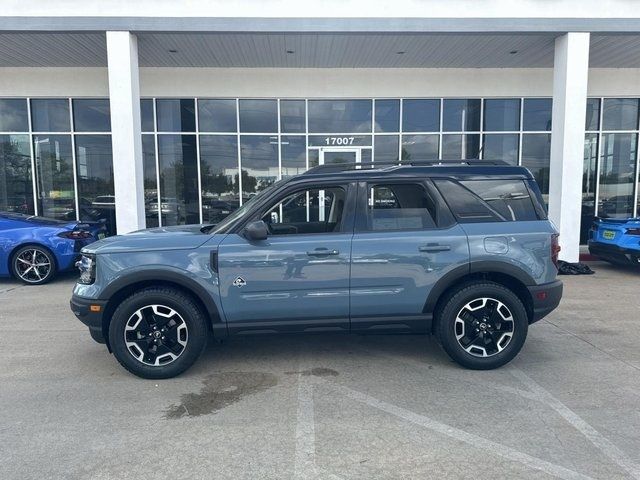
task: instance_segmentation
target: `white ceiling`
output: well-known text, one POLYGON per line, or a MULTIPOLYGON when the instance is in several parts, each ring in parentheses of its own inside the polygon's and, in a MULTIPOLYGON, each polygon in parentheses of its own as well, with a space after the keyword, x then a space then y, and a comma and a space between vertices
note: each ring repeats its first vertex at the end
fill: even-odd
MULTIPOLYGON (((351 34, 265 33, 139 33, 139 65, 145 67, 269 67, 362 68, 369 67, 392 68, 479 68, 483 67, 504 68, 553 67, 553 48, 555 36, 551 34, 351 34)), ((49 66, 70 67, 95 67, 106 66, 105 33, 1 33, 0 38, 0 67, 45 67, 49 66)), ((592 67, 640 68, 640 35, 592 35, 590 63, 592 67)))

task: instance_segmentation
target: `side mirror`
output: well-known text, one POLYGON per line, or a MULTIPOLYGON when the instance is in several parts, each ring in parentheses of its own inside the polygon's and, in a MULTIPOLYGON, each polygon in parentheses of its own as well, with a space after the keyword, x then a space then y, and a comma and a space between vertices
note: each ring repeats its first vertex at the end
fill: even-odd
POLYGON ((244 230, 244 235, 248 240, 253 241, 257 241, 266 240, 268 236, 268 230, 267 226, 264 221, 260 220, 249 223, 244 230))

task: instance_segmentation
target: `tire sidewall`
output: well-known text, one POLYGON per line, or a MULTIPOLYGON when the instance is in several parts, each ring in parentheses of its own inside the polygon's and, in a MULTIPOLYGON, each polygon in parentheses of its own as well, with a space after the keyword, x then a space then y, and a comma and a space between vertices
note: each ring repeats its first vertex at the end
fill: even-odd
POLYGON ((465 285, 457 293, 453 294, 445 304, 438 318, 438 328, 439 338, 443 347, 453 360, 465 367, 475 369, 490 369, 497 368, 509 362, 518 354, 525 342, 528 330, 528 318, 525 307, 515 293, 500 285, 488 282, 465 285), (505 304, 512 314, 514 321, 514 332, 510 342, 501 352, 489 357, 477 357, 465 351, 459 343, 455 335, 455 320, 459 312, 465 305, 473 300, 482 297, 494 298, 505 304))
POLYGON ((130 372, 142 378, 157 379, 170 378, 180 374, 190 367, 197 359, 206 345, 207 335, 207 330, 203 315, 193 301, 187 296, 173 290, 143 290, 124 300, 118 307, 112 317, 109 327, 109 342, 112 350, 118 361, 130 372), (164 305, 173 309, 181 316, 187 326, 188 336, 187 344, 184 350, 177 359, 166 365, 154 366, 146 365, 135 358, 130 352, 125 343, 124 334, 126 324, 133 313, 144 306, 155 305, 164 305))
POLYGON ((56 274, 57 268, 55 257, 51 251, 44 246, 32 244, 34 245, 26 245, 19 248, 11 255, 11 272, 15 278, 26 285, 42 285, 52 280, 56 274), (20 277, 17 270, 17 259, 19 255, 25 251, 34 250, 34 249, 39 251, 47 256, 51 265, 49 272, 43 279, 35 282, 29 282, 20 277))

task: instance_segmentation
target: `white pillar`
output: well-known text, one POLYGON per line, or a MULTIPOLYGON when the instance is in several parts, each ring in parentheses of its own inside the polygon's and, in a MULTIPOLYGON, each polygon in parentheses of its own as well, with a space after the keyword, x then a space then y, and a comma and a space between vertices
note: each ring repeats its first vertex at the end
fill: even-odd
POLYGON ((582 177, 585 128, 590 33, 572 33, 556 37, 555 45, 553 89, 552 129, 549 196, 549 217, 560 231, 561 259, 570 262, 577 262, 579 258, 579 246, 582 192, 582 177))
POLYGON ((106 35, 107 45, 109 89, 112 137, 117 233, 121 234, 145 228, 142 145, 141 138, 140 104, 137 38, 127 31, 107 31, 106 35))

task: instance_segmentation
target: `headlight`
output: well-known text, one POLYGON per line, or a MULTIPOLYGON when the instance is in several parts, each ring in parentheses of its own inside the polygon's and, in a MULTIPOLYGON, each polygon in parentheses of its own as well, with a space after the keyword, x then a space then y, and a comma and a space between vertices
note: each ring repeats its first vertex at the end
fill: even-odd
POLYGON ((76 262, 76 266, 80 271, 80 276, 78 282, 84 284, 93 284, 95 280, 96 266, 96 259, 94 254, 82 254, 80 260, 76 262))

